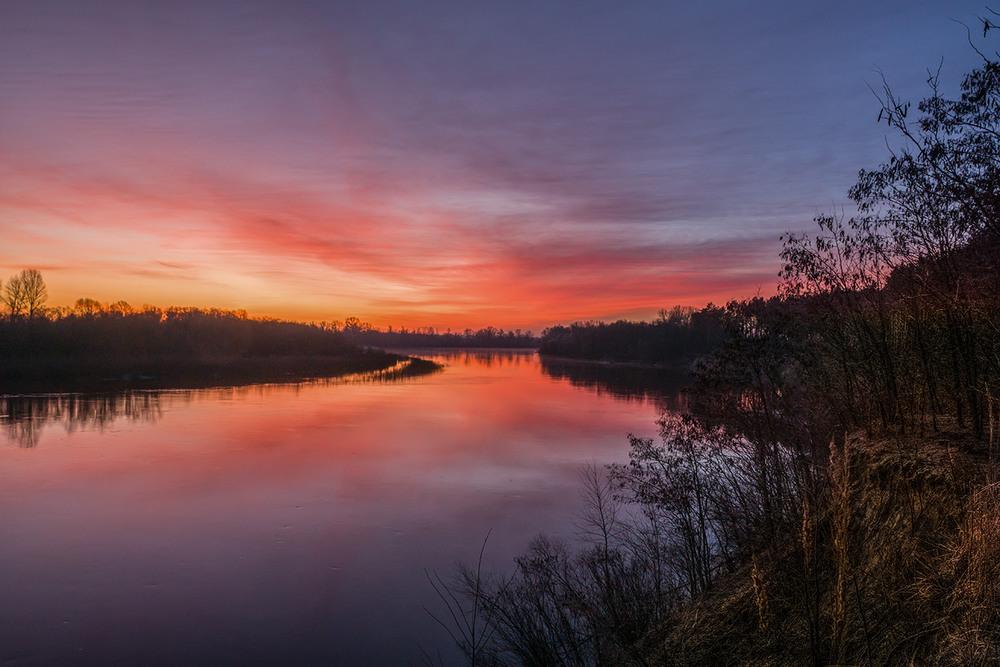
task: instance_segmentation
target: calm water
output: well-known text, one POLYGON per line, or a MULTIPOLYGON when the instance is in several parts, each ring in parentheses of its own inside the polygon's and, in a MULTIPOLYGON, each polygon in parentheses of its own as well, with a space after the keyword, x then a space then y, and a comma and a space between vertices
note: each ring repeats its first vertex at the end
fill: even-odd
POLYGON ((451 665, 456 657, 445 635, 422 608, 438 609, 424 569, 448 575, 455 560, 474 561, 488 530, 487 562, 504 569, 539 531, 571 538, 581 465, 625 460, 628 434, 655 436, 655 418, 677 398, 648 391, 657 377, 636 378, 636 371, 540 361, 530 352, 427 353, 448 366, 442 373, 391 383, 357 381, 92 397, 0 397, 0 660, 19 664, 172 663, 387 665, 423 663, 422 650, 451 665))

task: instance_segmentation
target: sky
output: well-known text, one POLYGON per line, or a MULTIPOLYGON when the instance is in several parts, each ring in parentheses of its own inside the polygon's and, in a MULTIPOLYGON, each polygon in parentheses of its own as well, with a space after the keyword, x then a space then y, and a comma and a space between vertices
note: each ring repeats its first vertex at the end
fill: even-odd
POLYGON ((71 305, 81 296, 107 302, 245 309, 254 315, 320 322, 356 316, 377 326, 532 329, 581 320, 648 319, 672 305, 702 305, 775 292, 782 232, 812 231, 814 217, 841 209, 859 169, 877 167, 896 138, 877 122, 882 75, 902 98, 916 101, 927 94, 927 72, 940 66, 945 92, 955 93, 962 75, 978 63, 963 22, 981 47, 983 3, 963 0, 633 2, 545 1, 461 2, 372 0, 191 2, 0 0, 0 279, 28 267, 40 269, 50 290, 49 305, 71 305))

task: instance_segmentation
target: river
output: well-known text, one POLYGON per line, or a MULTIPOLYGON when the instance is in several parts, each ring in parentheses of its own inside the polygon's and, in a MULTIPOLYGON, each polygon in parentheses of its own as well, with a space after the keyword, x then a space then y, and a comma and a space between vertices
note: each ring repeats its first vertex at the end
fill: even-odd
POLYGON ((0 397, 0 661, 22 664, 278 664, 397 665, 459 662, 449 639, 424 608, 443 614, 424 571, 449 576, 456 561, 474 561, 487 535, 485 564, 507 570, 532 537, 542 532, 572 540, 581 466, 627 460, 627 433, 655 437, 660 411, 677 407, 678 396, 655 371, 545 361, 526 351, 421 352, 445 365, 437 374, 391 382, 360 378, 287 385, 122 394, 0 397))

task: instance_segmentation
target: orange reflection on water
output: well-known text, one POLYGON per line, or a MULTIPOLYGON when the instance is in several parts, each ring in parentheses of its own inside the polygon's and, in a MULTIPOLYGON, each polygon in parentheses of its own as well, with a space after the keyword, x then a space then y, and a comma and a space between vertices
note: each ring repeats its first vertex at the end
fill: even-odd
MULTIPOLYGON (((578 475, 582 463, 625 460, 628 432, 653 436, 661 401, 631 394, 631 400, 568 378, 547 376, 532 353, 438 355, 447 368, 437 374, 395 383, 333 382, 160 393, 105 409, 101 420, 79 407, 36 409, 31 446, 12 438, 0 453, 0 658, 85 655, 93 661, 247 660, 357 664, 403 664, 419 660, 418 641, 435 648, 446 639, 421 609, 433 595, 423 577, 425 567, 447 573, 455 559, 473 559, 490 529, 489 560, 503 567, 540 531, 570 536, 576 507, 578 475), (91 420, 73 421, 68 414, 89 414, 91 420)), ((8 406, 4 432, 15 434, 15 410, 8 406)))

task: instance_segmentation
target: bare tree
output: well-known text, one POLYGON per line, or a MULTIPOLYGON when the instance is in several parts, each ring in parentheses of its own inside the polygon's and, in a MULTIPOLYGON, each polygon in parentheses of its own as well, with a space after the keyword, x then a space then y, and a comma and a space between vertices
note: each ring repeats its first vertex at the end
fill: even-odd
POLYGON ((108 311, 115 314, 122 315, 122 316, 131 314, 135 312, 134 308, 127 302, 123 300, 120 300, 113 303, 108 306, 108 311))
POLYGON ((105 309, 103 305, 97 300, 90 298, 81 298, 76 301, 73 311, 79 314, 90 316, 103 312, 105 309))
POLYGON ((15 275, 9 279, 4 287, 1 299, 6 306, 12 319, 20 317, 24 312, 25 308, 24 291, 23 284, 20 277, 15 275))
POLYGON ((47 288, 40 272, 36 269, 26 269, 21 272, 20 277, 24 302, 24 307, 29 318, 33 318, 42 315, 45 311, 44 305, 47 300, 48 296, 47 288))

